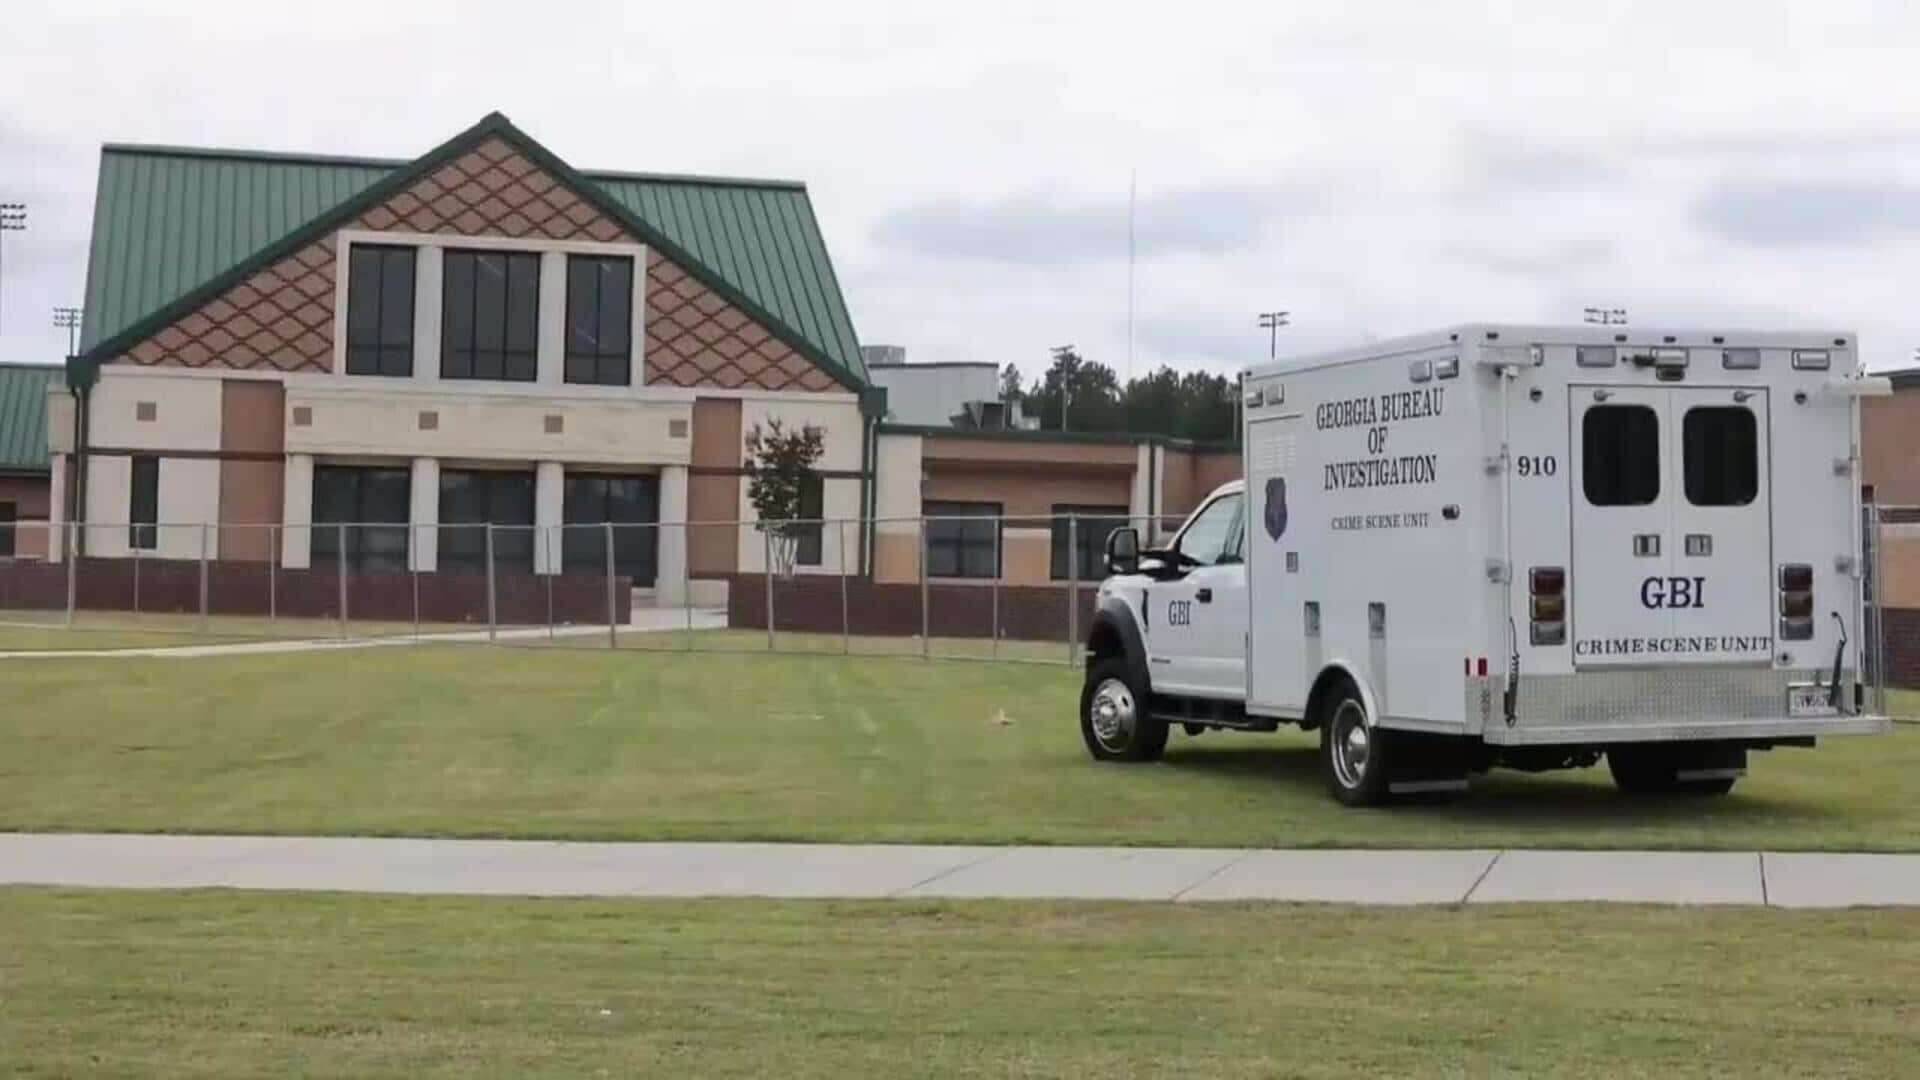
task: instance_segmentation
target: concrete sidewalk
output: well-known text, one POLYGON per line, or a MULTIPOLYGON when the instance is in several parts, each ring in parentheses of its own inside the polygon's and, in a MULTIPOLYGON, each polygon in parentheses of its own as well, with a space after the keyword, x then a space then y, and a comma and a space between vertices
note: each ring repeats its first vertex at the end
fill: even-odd
MULTIPOLYGON (((149 657, 187 659, 213 657, 382 648, 442 643, 474 643, 530 641, 564 638, 604 639, 609 629, 604 625, 558 627, 520 627, 451 631, 430 631, 419 634, 399 633, 367 637, 322 637, 99 649, 44 649, 0 651, 0 660, 149 657)), ((727 615, 725 609, 687 608, 634 608, 630 622, 617 628, 619 634, 684 632, 727 628, 727 615)), ((81 629, 68 632, 83 635, 92 631, 81 629)), ((176 631, 183 637, 192 636, 193 631, 176 631)), ((62 629, 56 624, 38 629, 62 629)), ((126 628, 139 633, 139 626, 126 628)))
POLYGON ((1539 850, 1382 851, 703 843, 574 843, 523 841, 49 834, 0 834, 0 883, 129 888, 208 888, 527 896, 867 898, 1053 898, 1187 901, 1245 900, 1412 904, 1566 901, 1767 905, 1779 907, 1920 906, 1920 855, 1545 851, 1539 850))

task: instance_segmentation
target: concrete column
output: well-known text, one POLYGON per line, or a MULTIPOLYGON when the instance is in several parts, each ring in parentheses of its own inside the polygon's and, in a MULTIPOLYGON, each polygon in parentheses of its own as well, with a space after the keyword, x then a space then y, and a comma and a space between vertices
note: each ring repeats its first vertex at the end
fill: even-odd
POLYGON ((416 281, 413 379, 417 382, 437 383, 440 379, 440 361, 444 290, 444 249, 437 246, 423 246, 416 250, 416 281))
POLYGON ((560 252, 544 252, 541 257, 537 335, 537 381, 538 385, 557 386, 564 382, 564 362, 566 306, 567 255, 560 252))
POLYGON ((311 528, 314 461, 311 454, 290 453, 286 456, 283 490, 283 524, 281 566, 290 569, 308 569, 311 561, 311 528))
POLYGON ((50 485, 46 549, 48 561, 59 562, 64 560, 67 511, 67 486, 70 480, 67 455, 55 452, 51 457, 50 485))
POLYGON ((687 536, 684 524, 688 519, 688 466, 664 467, 661 474, 658 521, 664 526, 660 531, 657 551, 655 588, 658 605, 664 607, 677 607, 686 605, 685 581, 687 562, 687 536))
POLYGON ((1152 530, 1145 519, 1149 513, 1153 480, 1153 456, 1151 443, 1142 442, 1136 446, 1136 460, 1130 488, 1129 515, 1135 519, 1133 523, 1140 531, 1143 545, 1151 540, 1152 530))
POLYGON ((431 573, 437 571, 439 462, 435 457, 417 457, 411 461, 409 522, 411 526, 409 548, 410 567, 415 571, 431 573))
POLYGON ((562 552, 560 530, 563 521, 564 499, 564 467, 558 462, 539 462, 536 467, 535 488, 535 572, 539 574, 556 574, 560 572, 562 552))

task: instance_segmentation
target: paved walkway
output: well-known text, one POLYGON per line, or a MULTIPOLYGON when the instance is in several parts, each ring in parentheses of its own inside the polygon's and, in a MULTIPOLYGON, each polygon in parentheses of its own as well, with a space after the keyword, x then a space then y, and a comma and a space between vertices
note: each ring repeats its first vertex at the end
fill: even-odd
MULTIPOLYGON (((433 631, 420 634, 401 633, 372 637, 327 637, 109 649, 81 649, 0 651, 0 659, 126 657, 190 658, 408 646, 419 644, 534 641, 552 638, 604 638, 608 629, 604 626, 518 627, 489 630, 433 631)), ((619 634, 678 632, 727 628, 727 617, 725 609, 634 608, 629 623, 619 628, 619 634)), ((141 633, 144 628, 131 624, 123 629, 141 633)), ((71 632, 84 635, 85 629, 71 632)), ((180 631, 183 637, 193 632, 180 631)))
POLYGON ((1420 904, 1564 901, 1769 905, 1779 907, 1920 906, 1920 855, 1542 851, 1536 850, 1389 851, 680 843, 570 843, 521 841, 44 834, 0 834, 0 883, 135 888, 226 888, 522 896, 869 898, 1051 898, 1198 901, 1247 900, 1420 904))

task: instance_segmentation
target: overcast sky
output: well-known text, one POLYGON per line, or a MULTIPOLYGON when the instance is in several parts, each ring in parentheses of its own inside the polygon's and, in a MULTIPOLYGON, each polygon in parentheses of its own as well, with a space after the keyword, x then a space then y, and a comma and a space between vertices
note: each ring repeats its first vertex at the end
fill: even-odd
POLYGON ((47 1, 9 6, 0 60, 0 201, 29 203, 29 230, 0 238, 0 360, 56 360, 66 349, 50 309, 81 302, 99 144, 140 141, 387 156, 416 156, 495 108, 577 167, 785 177, 808 183, 862 341, 906 345, 910 359, 1015 361, 1035 373, 1055 344, 1128 369, 1128 176, 1137 174, 1135 371, 1162 363, 1227 371, 1266 356, 1256 311, 1291 310, 1280 348, 1306 349, 1471 320, 1577 321, 1585 305, 1626 306, 1635 324, 1855 329, 1873 367, 1908 363, 1920 338, 1920 5, 1900 3, 1418 3, 1082 4, 1037 16, 1038 3, 511 3, 174 3, 148 8, 47 1))

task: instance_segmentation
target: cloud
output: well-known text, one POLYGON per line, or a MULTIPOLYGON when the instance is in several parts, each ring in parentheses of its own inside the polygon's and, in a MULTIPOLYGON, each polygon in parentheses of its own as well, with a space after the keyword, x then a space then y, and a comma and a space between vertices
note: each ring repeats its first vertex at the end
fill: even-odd
MULTIPOLYGON (((880 247, 907 254, 946 259, 960 258, 1033 265, 1056 265, 1125 259, 1128 248, 1128 205, 1126 197, 1024 193, 991 200, 940 199, 908 206, 882 217, 873 228, 873 241, 880 247)), ((1257 247, 1267 226, 1286 209, 1307 209, 1310 199, 1270 189, 1225 186, 1183 189, 1149 194, 1138 199, 1135 216, 1135 252, 1141 259, 1172 255, 1217 255, 1257 247)))
POLYGON ((1920 228, 1920 187, 1863 182, 1759 183, 1723 182, 1702 195, 1693 205, 1693 217, 1700 226, 1723 239, 1758 247, 1827 247, 1874 244, 1890 233, 1920 228))

